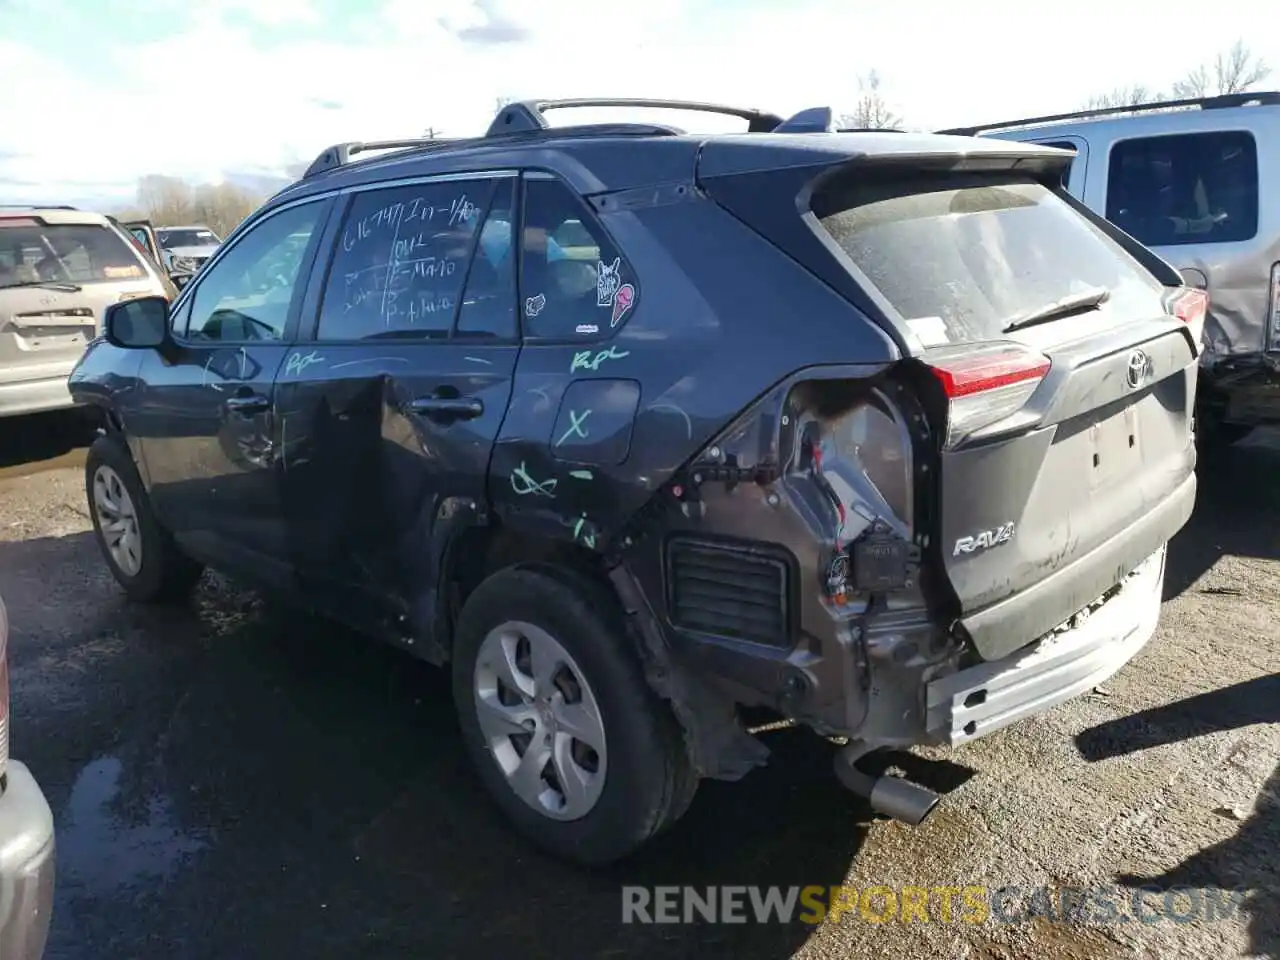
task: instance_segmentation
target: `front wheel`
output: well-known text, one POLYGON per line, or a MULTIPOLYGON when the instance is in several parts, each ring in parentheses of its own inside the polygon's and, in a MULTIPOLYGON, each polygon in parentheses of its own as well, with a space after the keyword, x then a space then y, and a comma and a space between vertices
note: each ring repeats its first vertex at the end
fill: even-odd
POLYGON ((481 778, 505 814, 523 835, 555 856, 587 865, 610 862, 627 855, 676 819, 687 806, 696 783, 679 727, 667 706, 647 687, 639 660, 621 624, 621 614, 604 591, 587 582, 532 569, 512 568, 489 577, 469 598, 460 617, 453 658, 453 691, 464 740, 481 778))
POLYGON ((181 552, 168 533, 156 521, 131 456, 119 438, 110 435, 97 438, 90 447, 85 466, 86 494, 96 538, 109 569, 131 599, 146 602, 155 602, 178 599, 188 595, 202 573, 202 567, 181 552))

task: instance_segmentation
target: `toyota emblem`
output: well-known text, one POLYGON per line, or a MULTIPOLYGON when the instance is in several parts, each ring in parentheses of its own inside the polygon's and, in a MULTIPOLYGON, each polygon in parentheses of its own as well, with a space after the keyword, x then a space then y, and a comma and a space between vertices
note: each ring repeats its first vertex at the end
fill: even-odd
POLYGON ((1129 356, 1126 373, 1126 379, 1128 386, 1132 389, 1136 389, 1146 382, 1152 372, 1152 362, 1149 356, 1143 351, 1139 349, 1132 352, 1129 356))

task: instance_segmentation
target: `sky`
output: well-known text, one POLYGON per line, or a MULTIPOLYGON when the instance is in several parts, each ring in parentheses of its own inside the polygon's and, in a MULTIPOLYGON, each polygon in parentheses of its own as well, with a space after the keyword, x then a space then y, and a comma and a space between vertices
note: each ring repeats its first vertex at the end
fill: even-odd
MULTIPOLYGON (((0 0, 0 203, 67 202, 115 209, 133 200, 138 178, 155 172, 198 182, 250 183, 288 177, 333 142, 419 136, 428 126, 449 137, 481 134, 495 115, 497 98, 656 97, 724 102, 788 113, 819 104, 849 111, 857 100, 859 77, 875 70, 887 101, 911 129, 928 129, 1078 109, 1091 95, 1134 83, 1165 90, 1190 68, 1241 40, 1277 70, 1260 88, 1280 88, 1280 31, 1261 29, 1271 16, 1262 0, 1076 0, 1066 5, 1007 0, 572 0, 0 0)), ((739 129, 739 121, 681 116, 658 118, 695 131, 739 129)), ((560 111, 555 123, 624 118, 619 112, 560 111)))

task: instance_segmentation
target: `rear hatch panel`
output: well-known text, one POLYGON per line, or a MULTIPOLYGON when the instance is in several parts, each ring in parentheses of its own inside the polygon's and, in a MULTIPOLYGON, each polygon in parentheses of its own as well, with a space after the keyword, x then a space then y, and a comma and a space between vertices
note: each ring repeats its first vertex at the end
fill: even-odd
POLYGON ((745 160, 735 167, 724 147, 699 169, 717 172, 703 182, 710 195, 806 265, 900 342, 932 426, 937 479, 923 478, 938 503, 924 553, 947 587, 938 601, 985 659, 999 659, 1054 629, 1115 585, 1182 527, 1193 503, 1195 451, 1191 436, 1198 330, 1172 313, 1170 295, 1180 282, 1177 272, 1062 195, 1058 180, 1069 153, 1007 142, 989 150, 966 138, 931 138, 932 154, 914 137, 883 135, 814 138, 822 144, 804 161, 779 159, 772 174, 745 160), (1011 318, 1101 288, 1104 300, 1018 329, 1006 329, 1011 318), (946 366, 1004 352, 1012 366, 988 368, 986 382, 947 380, 946 366), (959 412, 989 399, 989 409, 960 423, 959 412))

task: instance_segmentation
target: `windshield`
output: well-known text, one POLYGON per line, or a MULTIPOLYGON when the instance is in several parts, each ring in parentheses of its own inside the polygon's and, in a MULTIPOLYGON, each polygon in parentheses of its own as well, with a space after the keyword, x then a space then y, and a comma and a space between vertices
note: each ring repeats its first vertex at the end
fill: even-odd
POLYGON ((210 230, 202 228, 182 228, 178 229, 162 229, 157 231, 158 242, 165 248, 207 246, 216 245, 220 242, 216 235, 210 230))
POLYGON ((123 236, 104 226, 87 224, 40 224, 32 219, 8 225, 0 219, 0 288, 44 282, 85 283, 139 279, 147 276, 138 252, 123 236))
MULTIPOLYGON (((1093 304, 1127 319, 1160 314, 1162 285, 1118 245, 1041 183, 1015 175, 949 175, 873 177, 815 196, 813 208, 824 229, 926 346, 998 339, 1011 320, 1063 300, 1075 300, 1102 288, 1108 294, 1093 304)), ((1056 323, 1071 324, 1069 315, 1056 323)))

